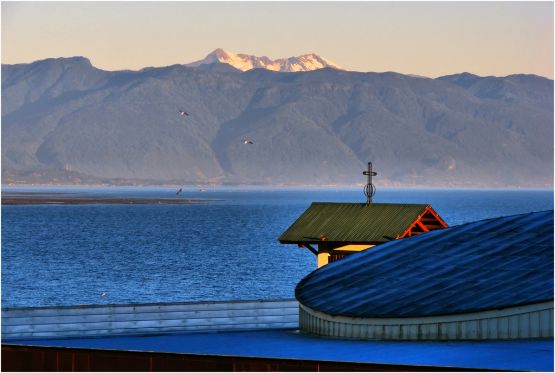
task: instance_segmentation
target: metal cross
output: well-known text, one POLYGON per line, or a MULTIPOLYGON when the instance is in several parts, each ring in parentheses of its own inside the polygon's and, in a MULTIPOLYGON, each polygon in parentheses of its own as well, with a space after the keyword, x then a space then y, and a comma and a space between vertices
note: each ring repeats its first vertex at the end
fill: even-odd
POLYGON ((376 190, 375 186, 372 183, 372 176, 376 176, 377 174, 378 173, 372 171, 372 163, 368 161, 368 171, 363 171, 363 175, 367 175, 368 177, 368 182, 364 188, 364 193, 367 197, 367 205, 370 205, 372 202, 372 198, 375 194, 376 190))

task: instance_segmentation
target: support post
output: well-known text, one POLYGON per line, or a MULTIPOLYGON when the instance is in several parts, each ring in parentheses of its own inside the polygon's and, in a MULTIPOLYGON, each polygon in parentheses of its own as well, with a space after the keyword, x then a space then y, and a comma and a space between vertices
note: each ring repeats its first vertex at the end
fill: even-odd
POLYGON ((313 254, 317 256, 318 255, 318 251, 311 246, 310 244, 306 243, 302 244, 297 245, 300 247, 304 247, 310 250, 313 254))

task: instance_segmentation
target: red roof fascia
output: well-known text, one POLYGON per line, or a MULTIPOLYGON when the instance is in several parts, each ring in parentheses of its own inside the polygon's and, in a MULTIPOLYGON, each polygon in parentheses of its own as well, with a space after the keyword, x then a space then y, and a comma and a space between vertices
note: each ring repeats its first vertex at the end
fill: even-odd
POLYGON ((412 224, 401 234, 396 237, 397 238, 403 238, 410 234, 411 230, 418 224, 426 226, 421 222, 422 215, 423 216, 428 212, 433 215, 440 225, 444 228, 448 227, 447 223, 435 212, 431 206, 428 206, 422 213, 418 215, 418 216, 412 224))

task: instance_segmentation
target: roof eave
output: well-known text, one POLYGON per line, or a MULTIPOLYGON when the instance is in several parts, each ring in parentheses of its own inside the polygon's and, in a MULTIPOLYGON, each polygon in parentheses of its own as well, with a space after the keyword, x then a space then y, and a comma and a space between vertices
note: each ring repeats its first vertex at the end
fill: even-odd
POLYGON ((390 241, 392 240, 374 241, 333 241, 325 240, 327 241, 317 240, 312 241, 310 240, 297 241, 295 240, 280 240, 278 241, 282 244, 324 244, 322 243, 331 244, 345 245, 352 244, 362 244, 375 245, 385 243, 390 241))

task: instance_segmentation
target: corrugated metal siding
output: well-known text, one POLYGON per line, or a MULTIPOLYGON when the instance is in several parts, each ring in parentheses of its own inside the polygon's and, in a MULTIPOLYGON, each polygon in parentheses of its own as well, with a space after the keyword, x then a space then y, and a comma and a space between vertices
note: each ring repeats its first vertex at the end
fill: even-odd
POLYGON ((543 303, 506 309, 456 315, 414 318, 356 318, 337 316, 331 316, 321 312, 315 311, 301 305, 299 313, 299 321, 300 329, 304 332, 324 336, 349 339, 390 340, 500 340, 546 338, 553 338, 553 302, 543 303))
POLYGON ((279 242, 320 242, 319 236, 324 234, 329 242, 386 242, 391 240, 383 236, 393 237, 404 232, 429 205, 423 204, 373 204, 369 205, 348 203, 313 203, 279 238, 279 242))
POLYGON ((144 334, 164 334, 209 331, 297 328, 298 324, 298 302, 294 300, 274 301, 197 302, 158 304, 143 304, 100 306, 16 308, 2 309, 2 339, 60 338, 144 334))
POLYGON ((553 210, 485 220, 430 232, 422 235, 383 244, 369 250, 354 254, 312 272, 297 285, 296 296, 300 303, 314 310, 329 314, 356 317, 405 317, 456 314, 544 302, 553 300, 553 210))

